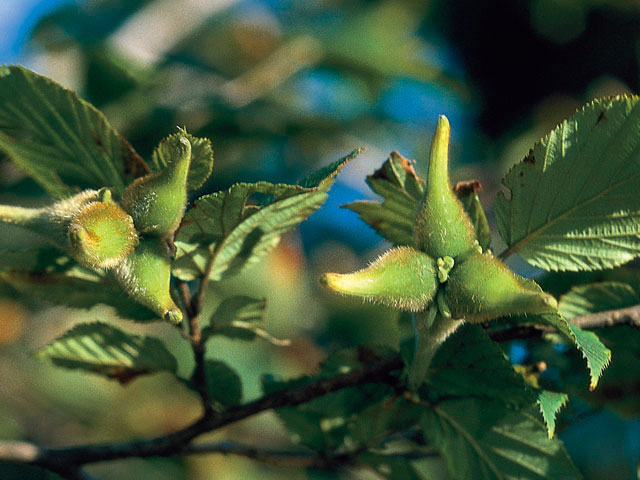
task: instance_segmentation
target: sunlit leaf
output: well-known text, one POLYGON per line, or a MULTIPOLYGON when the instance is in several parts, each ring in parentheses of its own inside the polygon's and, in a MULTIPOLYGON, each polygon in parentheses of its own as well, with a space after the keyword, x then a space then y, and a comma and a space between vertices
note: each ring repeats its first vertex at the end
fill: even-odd
POLYGON ((508 247, 508 252, 516 252, 533 265, 549 270, 595 270, 615 267, 640 255, 640 197, 636 188, 640 177, 640 105, 636 96, 623 96, 593 101, 566 120, 535 145, 528 155, 511 169, 502 182, 511 190, 509 201, 501 192, 496 202, 495 209, 499 231, 508 247))
POLYGON ((578 286, 573 288, 566 294, 561 297, 558 308, 560 313, 567 319, 583 315, 604 311, 629 307, 640 303, 640 297, 632 287, 624 283, 616 282, 603 282, 578 286))
POLYGON ((499 402, 474 399, 461 399, 445 401, 425 410, 420 422, 426 441, 437 449, 444 459, 450 474, 455 479, 517 479, 521 478, 534 479, 578 479, 582 477, 572 463, 561 442, 556 439, 549 439, 544 425, 531 414, 524 411, 514 412, 499 402))
POLYGON ((424 187, 424 180, 418 177, 413 167, 413 163, 396 152, 392 152, 381 168, 368 176, 366 180, 371 189, 383 198, 383 202, 369 201, 360 201, 345 205, 345 207, 359 214, 362 220, 377 231, 384 238, 397 245, 413 245, 413 227, 416 208, 423 195, 424 187))
POLYGON ((0 66, 0 147, 28 174, 45 188, 51 195, 60 198, 82 189, 108 187, 120 194, 132 179, 147 172, 148 168, 126 140, 111 127, 102 113, 70 91, 51 80, 19 66, 0 66))
POLYGON ((187 212, 176 237, 177 254, 174 264, 174 274, 186 281, 203 275, 208 267, 210 279, 216 280, 238 273, 247 266, 255 263, 278 244, 282 235, 295 227, 323 204, 333 180, 343 166, 359 152, 355 151, 348 156, 321 170, 321 174, 312 175, 301 183, 309 188, 297 185, 273 184, 266 182, 234 184, 229 190, 201 197, 196 202, 194 208, 187 212))
POLYGON ((48 359, 57 366, 73 369, 78 369, 99 374, 117 380, 123 384, 127 383, 138 376, 163 371, 175 372, 177 368, 177 363, 175 358, 158 339, 129 333, 107 324, 98 322, 79 324, 46 346, 37 353, 39 358, 48 359))

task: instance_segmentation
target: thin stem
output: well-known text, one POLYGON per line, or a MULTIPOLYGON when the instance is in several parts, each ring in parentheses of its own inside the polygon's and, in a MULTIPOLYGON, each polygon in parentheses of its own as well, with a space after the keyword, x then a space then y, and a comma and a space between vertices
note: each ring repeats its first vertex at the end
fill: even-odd
MULTIPOLYGON (((396 387, 401 380, 391 373, 404 367, 400 354, 392 357, 373 362, 362 368, 328 378, 324 378, 302 386, 287 388, 262 397, 250 403, 233 407, 220 414, 205 413, 199 420, 176 432, 147 440, 119 443, 77 446, 64 448, 46 448, 23 442, 0 442, 0 462, 10 462, 37 465, 57 472, 76 473, 76 479, 80 472, 79 467, 86 464, 135 457, 171 456, 191 453, 205 453, 206 446, 191 445, 192 440, 205 433, 215 431, 228 425, 272 409, 288 406, 293 407, 342 389, 373 383, 386 383, 396 387)), ((640 305, 637 306, 573 318, 571 322, 584 328, 606 327, 616 325, 640 326, 640 305)), ((504 341, 527 336, 537 336, 549 327, 530 326, 525 328, 517 327, 490 332, 488 336, 497 341, 504 341)), ((238 453, 243 449, 238 447, 238 453)))

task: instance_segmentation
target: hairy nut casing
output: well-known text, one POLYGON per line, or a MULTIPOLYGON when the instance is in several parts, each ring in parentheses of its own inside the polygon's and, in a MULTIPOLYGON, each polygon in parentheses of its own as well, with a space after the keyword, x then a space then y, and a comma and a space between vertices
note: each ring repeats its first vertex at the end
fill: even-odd
POLYGON ((409 247, 398 247, 386 252, 366 268, 350 274, 327 273, 322 276, 321 283, 332 290, 342 294, 360 297, 373 302, 408 311, 422 311, 431 304, 434 298, 438 287, 438 283, 435 262, 432 258, 424 253, 409 247))
POLYGON ((82 265, 95 269, 107 269, 115 267, 124 261, 127 256, 131 253, 138 242, 138 237, 131 217, 115 203, 92 202, 82 208, 73 218, 69 227, 68 233, 72 256, 82 265))
POLYGON ((114 273, 122 288, 127 292, 137 301, 150 309, 164 319, 174 323, 181 323, 183 314, 171 298, 170 291, 171 260, 165 240, 157 238, 143 238, 126 260, 115 269, 114 273))
POLYGON ((509 315, 553 312, 557 310, 557 303, 554 297, 546 293, 534 282, 517 275, 507 268, 502 262, 491 255, 473 250, 461 263, 454 266, 444 287, 444 299, 449 308, 453 318, 458 318, 475 323, 509 315))
POLYGON ((181 137, 171 162, 164 170, 152 173, 137 179, 126 189, 122 196, 121 203, 124 209, 133 219, 134 224, 138 232, 145 235, 165 238, 175 232, 183 216, 187 200, 187 179, 191 158, 191 145, 187 137, 181 137))
POLYGON ((448 155, 450 132, 449 122, 445 116, 440 116, 438 122, 432 142, 425 190, 424 195, 417 209, 414 227, 414 241, 417 248, 435 258, 449 256, 455 259, 459 255, 467 252, 474 247, 476 239, 475 229, 462 204, 452 189, 449 178, 448 165, 449 161, 448 155))

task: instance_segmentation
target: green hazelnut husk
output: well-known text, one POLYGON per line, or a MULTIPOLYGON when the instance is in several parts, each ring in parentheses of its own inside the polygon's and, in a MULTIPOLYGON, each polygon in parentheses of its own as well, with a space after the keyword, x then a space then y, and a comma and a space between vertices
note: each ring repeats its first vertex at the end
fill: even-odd
POLYGON ((182 313, 173 300, 170 293, 171 261, 168 247, 165 240, 151 237, 142 239, 131 254, 114 270, 114 275, 125 291, 138 302, 147 307, 164 319, 176 324, 181 322, 183 317, 182 313))
POLYGON ((179 225, 185 210, 187 199, 187 180, 191 157, 191 145, 187 137, 181 137, 174 152, 174 157, 170 164, 162 171, 151 173, 134 181, 124 192, 121 199, 122 207, 132 218, 138 232, 145 235, 165 238, 173 234, 179 225))
POLYGON ((445 116, 440 116, 432 142, 424 195, 417 208, 414 227, 414 241, 417 248, 435 258, 448 256, 455 258, 473 248, 476 240, 475 229, 462 204, 453 190, 449 178, 448 165, 449 161, 448 155, 450 132, 449 122, 445 116))
POLYGON ((464 319, 469 322, 476 323, 500 317, 521 314, 533 314, 553 312, 557 311, 557 302, 554 297, 544 292, 534 281, 523 278, 509 270, 502 262, 491 255, 472 250, 463 261, 455 266, 450 273, 447 281, 444 285, 444 300, 450 311, 452 318, 464 319))
POLYGON ((398 247, 385 253, 366 268, 350 274, 326 273, 321 278, 321 283, 333 291, 347 295, 360 297, 366 300, 407 311, 422 311, 432 303, 438 287, 438 282, 435 261, 429 256, 424 253, 409 247, 398 247))
POLYGON ((72 256, 82 265, 95 269, 109 269, 117 266, 131 253, 138 242, 138 237, 131 217, 115 203, 93 202, 82 208, 79 213, 75 215, 70 224, 68 233, 72 256))

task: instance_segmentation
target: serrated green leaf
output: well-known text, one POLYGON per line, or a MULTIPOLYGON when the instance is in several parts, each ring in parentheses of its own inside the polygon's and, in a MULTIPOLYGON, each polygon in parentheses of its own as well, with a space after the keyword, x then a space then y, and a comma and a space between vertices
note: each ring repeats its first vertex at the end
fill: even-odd
POLYGON ((502 193, 497 198, 495 209, 499 231, 508 247, 508 252, 517 252, 529 263, 547 270, 594 270, 610 268, 626 262, 640 254, 640 196, 637 191, 637 184, 640 178, 640 105, 636 96, 625 96, 592 101, 534 145, 528 156, 510 170, 502 182, 511 190, 510 201, 502 193))
POLYGON ((491 245, 491 239, 490 228, 483 208, 480 202, 477 192, 480 187, 480 183, 476 181, 459 182, 455 188, 455 192, 462 203, 474 226, 478 242, 483 250, 489 249, 491 245))
POLYGON ((548 439, 545 427, 531 414, 524 411, 514 412, 506 408, 502 403, 475 399, 447 400, 426 410, 420 422, 426 441, 440 452, 452 477, 459 480, 476 479, 492 480, 497 479, 578 479, 582 477, 572 463, 561 442, 556 439, 548 439))
POLYGON ((297 182, 297 185, 307 189, 319 188, 328 190, 342 168, 359 155, 364 150, 364 146, 353 151, 346 156, 314 172, 297 182))
POLYGON ((234 296, 223 300, 210 319, 209 325, 203 328, 202 332, 202 336, 205 341, 213 335, 221 335, 230 338, 251 341, 257 337, 261 337, 273 344, 281 346, 290 344, 289 340, 281 340, 274 337, 265 331, 262 327, 264 320, 266 301, 265 299, 256 299, 244 296, 234 296))
POLYGON ((595 333, 583 330, 567 321, 560 314, 545 314, 535 316, 535 322, 546 323, 552 325, 562 334, 573 343, 585 359, 590 373, 590 390, 593 390, 597 386, 599 379, 611 360, 611 351, 603 344, 595 333))
POLYGON ((396 152, 392 152, 387 160, 383 163, 382 167, 367 177, 366 181, 372 190, 383 198, 383 202, 363 201, 355 202, 343 206, 361 215, 361 219, 386 239, 397 245, 413 245, 413 227, 415 211, 424 191, 424 180, 418 177, 413 167, 413 162, 405 158, 396 152))
POLYGON ((544 421, 547 428, 548 436, 549 439, 553 438, 555 432, 556 422, 556 417, 561 408, 566 404, 569 398, 566 393, 558 392, 554 392, 546 390, 541 390, 539 393, 537 402, 544 421))
POLYGON ((90 309, 99 304, 103 304, 113 307, 118 315, 122 318, 143 322, 154 320, 160 320, 157 315, 130 298, 115 281, 92 274, 86 274, 75 271, 64 272, 46 271, 0 270, 0 283, 6 284, 21 294, 27 302, 38 300, 80 309, 90 309))
POLYGON ((49 79, 19 66, 0 66, 0 147, 28 174, 56 198, 62 198, 82 189, 108 187, 121 194, 133 178, 147 173, 149 169, 127 141, 110 126, 103 114, 90 104, 82 100, 75 94, 49 79))
POLYGON ((535 393, 515 370, 505 355, 501 347, 490 339, 481 327, 474 325, 463 325, 442 346, 435 356, 426 379, 426 390, 419 393, 433 401, 443 397, 476 397, 502 402, 515 408, 531 405, 535 400, 535 393))
POLYGON ((390 456, 388 455, 365 452, 357 458, 359 462, 370 467, 376 471, 382 478, 392 480, 421 480, 422 478, 413 467, 408 459, 390 456))
POLYGON ((562 316, 568 319, 579 316, 604 311, 629 307, 640 303, 640 298, 636 292, 630 285, 619 282, 603 282, 573 287, 569 292, 560 298, 558 309, 562 316))
POLYGON ((206 383, 212 402, 226 408, 239 404, 242 399, 242 383, 240 378, 236 371, 231 368, 225 363, 220 361, 207 359, 205 363, 206 383))
POLYGON ((217 280, 238 273, 246 267, 255 263, 278 244, 282 235, 295 227, 321 206, 334 179, 341 169, 357 153, 353 153, 303 181, 304 185, 316 185, 309 189, 298 185, 274 184, 266 182, 234 184, 229 190, 200 197, 193 208, 187 212, 176 237, 177 254, 174 263, 174 274, 183 280, 190 280, 203 275, 211 258, 210 279, 217 280))
POLYGON ((152 158, 150 164, 151 168, 155 171, 163 170, 172 160, 173 152, 177 151, 179 139, 185 135, 191 144, 191 159, 187 181, 187 190, 194 191, 202 186, 212 173, 214 158, 210 139, 195 137, 187 133, 178 132, 163 139, 153 152, 152 158))
POLYGON ((48 359, 55 365, 66 368, 84 370, 115 379, 124 384, 138 376, 161 371, 175 372, 177 368, 177 361, 160 340, 153 338, 129 333, 107 324, 98 322, 81 324, 77 325, 39 351, 36 355, 42 359, 48 359))

